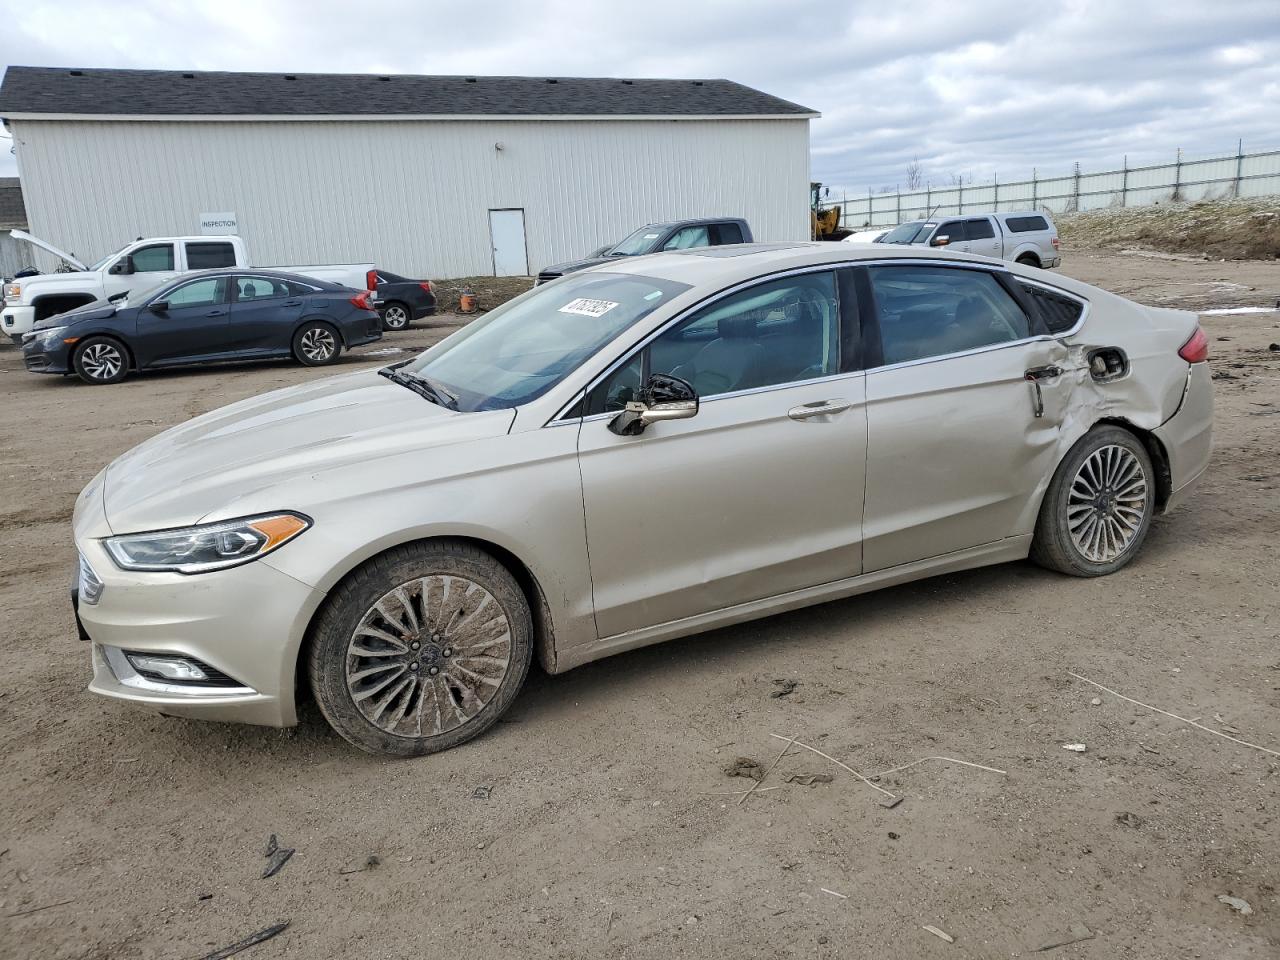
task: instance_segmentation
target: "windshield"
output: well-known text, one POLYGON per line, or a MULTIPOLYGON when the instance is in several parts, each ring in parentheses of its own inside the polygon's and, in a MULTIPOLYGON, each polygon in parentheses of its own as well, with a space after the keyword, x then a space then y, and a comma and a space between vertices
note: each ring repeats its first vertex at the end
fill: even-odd
POLYGON ((935 222, 917 221, 903 224, 888 232, 877 242, 885 244, 909 244, 923 240, 936 224, 935 222))
POLYGON ((655 225, 646 225, 633 232, 609 250, 606 256, 633 256, 651 252, 653 244, 662 234, 662 227, 655 225))
POLYGON ((91 272, 103 269, 107 264, 111 262, 123 253, 123 251, 130 245, 126 244, 127 245, 115 251, 89 265, 88 270, 91 272))
POLYGON ((551 284, 542 285, 500 307, 452 335, 397 371, 421 378, 455 398, 458 411, 477 411, 510 408, 529 402, 546 392, 623 331, 688 288, 685 284, 651 277, 592 272, 587 274, 572 274, 551 284))

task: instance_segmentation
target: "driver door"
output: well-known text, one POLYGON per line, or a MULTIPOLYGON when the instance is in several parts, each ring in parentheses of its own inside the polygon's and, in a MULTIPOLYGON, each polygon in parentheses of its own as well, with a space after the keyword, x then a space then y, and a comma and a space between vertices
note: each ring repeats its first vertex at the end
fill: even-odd
POLYGON ((865 383, 856 359, 856 331, 842 322, 835 272, 828 269, 763 281, 720 299, 679 322, 625 360, 588 395, 579 436, 579 457, 597 630, 601 639, 856 575, 861 571, 862 502, 866 448, 865 383), (639 436, 619 436, 608 429, 612 418, 653 373, 668 373, 692 383, 700 396, 700 410, 693 418, 651 424, 639 436))
POLYGON ((140 367, 159 366, 208 360, 226 354, 229 349, 229 312, 227 302, 229 277, 223 276, 198 279, 170 289, 159 298, 168 304, 167 308, 158 312, 146 306, 138 312, 137 331, 133 345, 140 367))
POLYGON ((104 279, 104 287, 108 297, 123 292, 140 292, 157 286, 177 277, 174 247, 173 243, 158 243, 137 248, 119 258, 110 266, 104 279), (132 265, 132 273, 117 272, 132 265))

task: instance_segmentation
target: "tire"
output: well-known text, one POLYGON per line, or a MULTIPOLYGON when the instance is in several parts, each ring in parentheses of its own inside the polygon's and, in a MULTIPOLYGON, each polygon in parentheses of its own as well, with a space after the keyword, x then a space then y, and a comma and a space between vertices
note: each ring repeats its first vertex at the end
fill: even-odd
POLYGON ((1103 426, 1090 431, 1074 446, 1060 464, 1048 488, 1038 517, 1030 557, 1041 566, 1072 576, 1093 577, 1111 574, 1128 564, 1139 551, 1149 531, 1153 517, 1156 493, 1155 474, 1150 457, 1140 439, 1119 426, 1103 426))
POLYGON ((398 547, 368 561, 334 591, 314 624, 308 663, 312 691, 323 716, 340 736, 366 752, 398 757, 421 756, 457 746, 486 731, 508 709, 527 677, 533 650, 532 621, 528 603, 512 575, 488 553, 468 544, 441 539, 398 547))
POLYGON ((388 302, 382 312, 382 326, 385 331, 400 331, 405 329, 409 326, 411 319, 411 314, 408 307, 400 302, 388 302))
POLYGON ((342 341, 337 329, 327 322, 319 321, 307 321, 298 328, 293 337, 292 350, 295 359, 305 366, 323 366, 336 362, 342 351, 342 341))
POLYGON ((1038 268, 1041 266, 1041 261, 1033 255, 1029 254, 1023 254, 1017 258, 1016 262, 1021 265, 1038 268))
POLYGON ((73 366, 77 374, 84 382, 95 385, 118 384, 128 376, 130 363, 128 350, 120 341, 104 336, 92 336, 78 345, 73 357, 73 366))

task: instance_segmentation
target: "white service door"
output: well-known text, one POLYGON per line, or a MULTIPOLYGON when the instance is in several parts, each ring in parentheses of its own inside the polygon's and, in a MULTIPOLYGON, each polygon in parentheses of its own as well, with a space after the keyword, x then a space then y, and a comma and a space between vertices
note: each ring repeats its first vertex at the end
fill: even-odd
POLYGON ((529 272, 525 242, 524 213, 522 209, 497 209, 489 211, 491 240, 493 253, 494 272, 495 276, 527 276, 529 272))

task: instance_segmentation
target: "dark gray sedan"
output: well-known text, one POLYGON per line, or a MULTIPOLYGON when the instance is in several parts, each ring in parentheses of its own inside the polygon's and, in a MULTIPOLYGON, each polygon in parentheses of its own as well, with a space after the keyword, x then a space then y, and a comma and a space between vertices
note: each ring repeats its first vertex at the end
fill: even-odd
POLYGON ((322 366, 336 361, 342 350, 376 341, 382 337, 382 322, 371 301, 371 294, 308 277, 269 271, 226 269, 184 275, 145 292, 109 301, 100 301, 42 320, 23 339, 23 358, 29 372, 76 375, 90 384, 117 383, 132 371, 212 362, 292 357, 306 366, 322 366))

